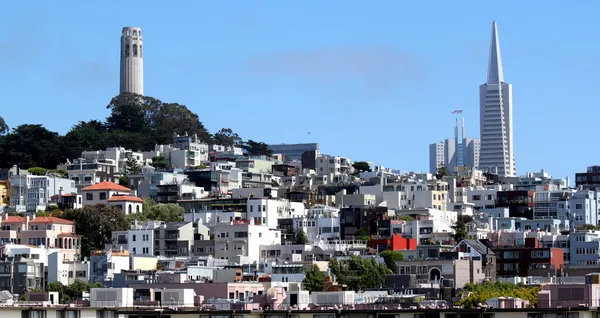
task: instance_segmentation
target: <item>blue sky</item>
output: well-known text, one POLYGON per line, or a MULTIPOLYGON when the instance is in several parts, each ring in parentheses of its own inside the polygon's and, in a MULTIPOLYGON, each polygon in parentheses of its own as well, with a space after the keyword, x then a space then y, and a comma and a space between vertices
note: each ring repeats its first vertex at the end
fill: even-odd
POLYGON ((543 0, 491 2, 487 1, 313 1, 148 1, 0 1, 0 113, 11 127, 26 123, 42 123, 49 129, 64 133, 79 120, 104 119, 108 114, 105 107, 119 89, 119 39, 122 26, 140 26, 144 33, 145 94, 166 101, 183 103, 196 113, 211 132, 229 126, 243 137, 270 143, 320 142, 322 152, 346 156, 404 170, 423 171, 428 170, 428 144, 453 136, 453 109, 463 109, 468 135, 479 137, 478 86, 485 81, 492 20, 497 20, 506 81, 513 85, 516 162, 519 174, 544 168, 556 177, 570 176, 599 161, 600 148, 593 145, 597 131, 600 44, 597 21, 600 2, 589 0, 576 2, 543 0))

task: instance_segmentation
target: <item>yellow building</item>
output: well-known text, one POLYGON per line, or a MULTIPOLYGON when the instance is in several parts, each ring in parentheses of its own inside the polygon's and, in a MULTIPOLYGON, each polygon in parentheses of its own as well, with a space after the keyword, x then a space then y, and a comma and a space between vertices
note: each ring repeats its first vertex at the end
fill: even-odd
POLYGON ((5 180, 0 180, 0 207, 5 207, 9 206, 10 188, 9 181, 5 180))

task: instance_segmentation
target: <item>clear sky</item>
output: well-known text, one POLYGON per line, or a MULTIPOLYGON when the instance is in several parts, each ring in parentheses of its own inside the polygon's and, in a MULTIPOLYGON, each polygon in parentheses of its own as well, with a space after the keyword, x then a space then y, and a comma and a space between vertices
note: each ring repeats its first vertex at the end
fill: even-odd
POLYGON ((518 174, 544 168, 556 177, 570 176, 592 164, 599 164, 600 147, 595 146, 598 130, 598 108, 600 41, 597 17, 600 12, 600 1, 529 0, 525 1, 413 1, 409 0, 377 1, 66 1, 0 1, 0 113, 11 127, 26 123, 42 123, 49 129, 64 133, 79 120, 105 119, 107 103, 119 90, 119 41, 122 26, 140 26, 144 34, 145 94, 165 101, 182 103, 198 114, 211 133, 228 126, 245 138, 273 143, 319 142, 323 153, 347 156, 403 170, 424 171, 428 170, 428 144, 453 136, 454 119, 450 111, 463 108, 468 136, 479 136, 479 111, 478 86, 485 81, 492 21, 497 19, 506 82, 513 84, 515 150, 518 174))

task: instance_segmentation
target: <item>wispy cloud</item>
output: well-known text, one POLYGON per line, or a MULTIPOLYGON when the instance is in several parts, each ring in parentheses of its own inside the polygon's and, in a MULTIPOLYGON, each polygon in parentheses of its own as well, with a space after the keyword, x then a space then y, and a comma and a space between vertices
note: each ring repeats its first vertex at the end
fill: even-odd
POLYGON ((252 57, 248 61, 248 68, 254 74, 264 76, 302 78, 324 82, 352 79, 361 81, 368 90, 385 90, 408 81, 416 81, 423 80, 426 72, 424 66, 419 59, 412 55, 389 47, 364 47, 360 48, 327 48, 303 51, 284 52, 263 56, 252 57))

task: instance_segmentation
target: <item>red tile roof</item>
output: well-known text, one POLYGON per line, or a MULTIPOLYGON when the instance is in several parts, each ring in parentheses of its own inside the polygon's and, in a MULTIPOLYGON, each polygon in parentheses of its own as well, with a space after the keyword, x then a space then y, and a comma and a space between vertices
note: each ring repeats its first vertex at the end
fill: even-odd
POLYGON ((128 188, 117 184, 112 182, 108 182, 107 181, 103 182, 97 183, 96 184, 83 188, 82 191, 92 191, 105 190, 124 192, 131 192, 131 189, 128 188))
POLYGON ((26 219, 24 217, 16 216, 8 216, 6 220, 2 220, 2 222, 15 223, 25 223, 26 219))
POLYGON ((72 221, 59 218, 55 217, 47 216, 45 217, 36 217, 35 219, 31 219, 28 223, 49 223, 62 224, 71 225, 76 223, 72 221))
POLYGON ((124 201, 137 202, 142 203, 143 201, 141 198, 133 196, 126 196, 118 195, 114 195, 107 201, 112 202, 117 202, 124 201))

